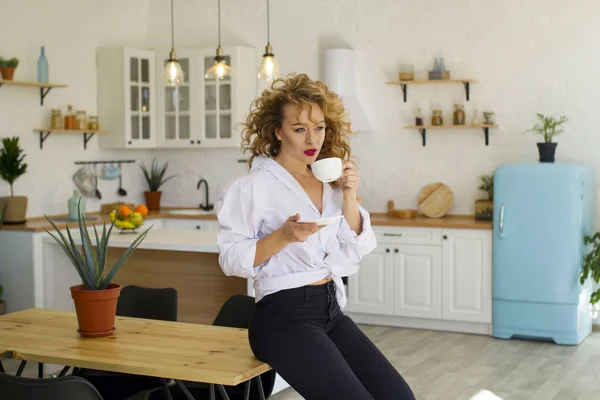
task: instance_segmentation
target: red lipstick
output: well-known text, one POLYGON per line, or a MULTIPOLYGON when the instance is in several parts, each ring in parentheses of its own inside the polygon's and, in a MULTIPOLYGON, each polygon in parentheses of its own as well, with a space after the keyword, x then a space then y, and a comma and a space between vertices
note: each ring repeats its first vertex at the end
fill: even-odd
POLYGON ((312 148, 314 149, 311 149, 304 151, 304 155, 305 154, 308 156, 314 156, 316 154, 317 150, 318 149, 312 148))

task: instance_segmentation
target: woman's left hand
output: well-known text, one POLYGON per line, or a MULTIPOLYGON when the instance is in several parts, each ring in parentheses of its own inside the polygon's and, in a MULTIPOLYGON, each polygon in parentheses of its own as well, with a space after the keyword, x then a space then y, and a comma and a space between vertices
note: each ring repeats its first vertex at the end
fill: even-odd
POLYGON ((341 186, 343 193, 345 196, 349 195, 356 196, 359 182, 360 178, 360 174, 358 169, 354 165, 354 164, 346 160, 343 165, 343 174, 338 180, 341 186))

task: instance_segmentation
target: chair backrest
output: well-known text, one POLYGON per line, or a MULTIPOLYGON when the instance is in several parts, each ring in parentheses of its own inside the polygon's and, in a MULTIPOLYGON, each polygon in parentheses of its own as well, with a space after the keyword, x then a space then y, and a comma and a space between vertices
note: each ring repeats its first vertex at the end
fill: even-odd
POLYGON ((129 285, 122 288, 118 301, 116 314, 119 316, 142 318, 169 321, 177 321, 178 311, 178 294, 175 288, 149 288, 133 285, 129 285))
MULTIPOLYGON (((239 294, 234 294, 224 303, 214 321, 213 325, 248 329, 254 310, 255 302, 255 298, 247 295, 239 294)), ((265 398, 269 398, 274 388, 276 372, 272 369, 260 375, 263 388, 265 394, 265 398)), ((252 381, 251 390, 251 398, 258 397, 256 383, 252 381)))
POLYGON ((80 377, 74 376, 66 376, 50 379, 41 379, 21 377, 0 373, 0 398, 3 400, 62 400, 67 399, 90 400, 104 400, 92 384, 80 377))

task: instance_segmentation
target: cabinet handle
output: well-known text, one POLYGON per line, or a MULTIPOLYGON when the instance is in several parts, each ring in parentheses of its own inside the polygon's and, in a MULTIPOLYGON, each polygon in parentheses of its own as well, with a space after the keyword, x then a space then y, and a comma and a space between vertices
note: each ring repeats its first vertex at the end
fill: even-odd
POLYGON ((447 235, 443 235, 443 239, 446 240, 447 239, 447 235))
POLYGON ((190 140, 190 143, 193 144, 195 143, 194 140, 190 140))
POLYGON ((397 253, 399 252, 399 249, 395 249, 394 252, 397 253))
POLYGON ((389 253, 390 251, 389 247, 387 250, 386 248, 386 253, 389 253))
POLYGON ((504 227, 504 206, 503 204, 500 208, 500 221, 499 225, 500 233, 503 233, 504 227))
POLYGON ((201 144, 201 140, 197 140, 196 142, 197 144, 201 144))
POLYGON ((392 236, 399 237, 403 235, 400 233, 395 234, 393 233, 384 233, 384 236, 392 236))
POLYGON ((131 145, 132 143, 132 141, 128 141, 128 144, 131 145))
POLYGON ((202 229, 201 228, 200 225, 197 225, 196 228, 198 230, 202 229))

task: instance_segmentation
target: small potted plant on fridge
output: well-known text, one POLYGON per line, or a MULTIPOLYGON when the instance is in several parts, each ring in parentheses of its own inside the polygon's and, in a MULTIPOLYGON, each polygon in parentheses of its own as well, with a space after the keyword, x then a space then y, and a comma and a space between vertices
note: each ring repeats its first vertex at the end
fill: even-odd
POLYGON ((168 165, 168 162, 161 166, 158 165, 158 161, 154 158, 150 171, 143 163, 140 166, 143 172, 149 190, 144 192, 145 199, 148 210, 156 211, 160 210, 161 197, 162 193, 160 189, 166 182, 175 177, 176 176, 165 177, 168 165))
POLYGON ((481 182, 478 189, 486 193, 487 195, 487 199, 476 200, 475 205, 475 216, 476 220, 492 220, 493 214, 493 174, 491 175, 483 175, 479 177, 481 182))
POLYGON ((0 71, 2 75, 2 80, 13 80, 14 73, 19 64, 19 59, 15 57, 8 59, 0 59, 0 71))
POLYGON ((81 239, 80 245, 75 242, 67 223, 65 236, 49 217, 45 216, 56 232, 56 235, 46 230, 60 246, 80 276, 83 283, 70 288, 71 294, 74 301, 79 328, 78 333, 84 337, 100 337, 107 336, 113 333, 115 329, 114 324, 116 314, 117 302, 120 292, 121 284, 111 283, 115 275, 129 257, 145 238, 152 226, 140 234, 122 254, 107 274, 105 274, 109 244, 109 240, 115 221, 111 222, 108 232, 105 222, 100 236, 98 230, 93 226, 96 241, 95 250, 86 225, 84 213, 81 212, 81 198, 78 209, 78 228, 81 239))
POLYGON ((0 211, 3 215, 3 223, 8 224, 16 224, 25 223, 26 219, 28 200, 27 196, 14 196, 14 182, 21 176, 26 173, 28 164, 24 162, 25 156, 22 149, 19 145, 19 137, 5 138, 1 141, 3 146, 0 150, 0 178, 5 181, 10 185, 10 196, 0 197, 0 211))
POLYGON ((539 120, 533 128, 527 131, 543 135, 544 142, 539 142, 537 143, 539 154, 539 162, 554 162, 557 143, 552 141, 555 136, 565 132, 559 127, 569 120, 564 116, 562 116, 557 119, 551 116, 545 116, 540 113, 536 113, 539 120))

